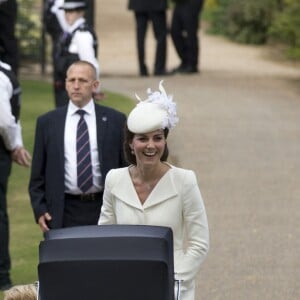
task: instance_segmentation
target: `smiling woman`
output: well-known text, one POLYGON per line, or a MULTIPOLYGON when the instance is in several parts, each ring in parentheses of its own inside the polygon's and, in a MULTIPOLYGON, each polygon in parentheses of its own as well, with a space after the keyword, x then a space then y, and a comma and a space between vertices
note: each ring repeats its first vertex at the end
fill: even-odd
POLYGON ((167 139, 169 131, 175 126, 178 120, 176 113, 176 105, 173 101, 172 97, 166 94, 161 81, 157 92, 150 92, 147 99, 138 103, 128 116, 125 137, 124 148, 127 160, 132 164, 128 167, 111 170, 106 177, 103 200, 103 204, 98 224, 119 224, 164 226, 172 229, 174 242, 175 279, 182 281, 181 300, 195 300, 195 277, 208 251, 209 245, 209 237, 208 226, 205 208, 195 175, 193 171, 175 167, 167 162, 168 154, 167 139))
POLYGON ((129 145, 134 156, 139 160, 144 161, 144 163, 150 162, 154 162, 153 159, 160 160, 163 153, 166 145, 166 141, 165 136, 163 130, 159 130, 145 134, 138 134, 134 135, 132 141, 129 145), (149 161, 148 158, 153 158, 149 161))
MULTIPOLYGON (((160 130, 152 132, 150 133, 154 134, 154 137, 150 137, 146 134, 138 134, 136 135, 130 131, 129 130, 127 126, 125 129, 125 139, 124 148, 126 159, 127 159, 129 163, 136 165, 137 161, 136 154, 135 156, 134 148, 132 144, 134 139, 136 140, 138 144, 140 144, 144 145, 145 143, 149 148, 149 144, 148 142, 149 138, 153 140, 155 144, 159 142, 163 142, 163 151, 161 156, 159 157, 161 161, 166 161, 168 158, 169 152, 167 143, 167 139, 169 131, 169 129, 167 128, 160 130)), ((150 152, 148 149, 148 156, 150 152)))

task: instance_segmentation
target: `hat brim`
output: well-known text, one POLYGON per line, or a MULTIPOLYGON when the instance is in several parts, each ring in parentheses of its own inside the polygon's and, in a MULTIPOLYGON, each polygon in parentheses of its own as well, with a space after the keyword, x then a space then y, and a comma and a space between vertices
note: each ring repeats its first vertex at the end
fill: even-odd
POLYGON ((59 9, 68 10, 77 10, 86 9, 87 7, 86 3, 82 2, 68 2, 70 3, 66 3, 60 7, 59 8, 59 9))

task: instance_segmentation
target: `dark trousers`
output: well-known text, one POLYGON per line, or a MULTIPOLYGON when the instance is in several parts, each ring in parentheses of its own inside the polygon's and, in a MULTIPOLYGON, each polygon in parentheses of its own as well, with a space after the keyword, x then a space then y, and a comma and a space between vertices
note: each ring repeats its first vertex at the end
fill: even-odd
POLYGON ((8 180, 10 175, 12 163, 11 156, 10 152, 6 150, 3 141, 0 136, 0 196, 0 286, 5 284, 10 283, 9 275, 9 271, 11 266, 11 263, 9 251, 9 220, 7 210, 7 194, 8 180))
POLYGON ((198 65, 199 43, 198 38, 199 20, 201 11, 203 5, 202 0, 198 1, 191 1, 181 2, 177 4, 174 9, 171 24, 171 36, 177 53, 180 59, 183 66, 187 66, 198 69, 198 65))
POLYGON ((155 11, 151 12, 135 12, 136 26, 136 32, 137 44, 139 67, 141 74, 148 73, 147 67, 145 63, 145 41, 148 24, 150 22, 152 22, 154 34, 156 42, 156 50, 154 68, 154 73, 158 73, 157 74, 165 72, 166 56, 166 38, 167 34, 166 11, 155 11))
POLYGON ((86 200, 74 199, 71 197, 65 196, 65 203, 63 223, 63 227, 68 227, 88 225, 97 225, 99 220, 100 212, 102 204, 102 199, 103 193, 99 193, 99 196, 94 200, 86 200))

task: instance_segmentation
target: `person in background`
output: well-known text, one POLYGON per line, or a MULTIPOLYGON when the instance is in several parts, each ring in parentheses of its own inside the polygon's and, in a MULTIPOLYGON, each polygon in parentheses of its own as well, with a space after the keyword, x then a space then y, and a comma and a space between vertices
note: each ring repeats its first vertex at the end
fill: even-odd
POLYGON ((140 76, 149 76, 149 71, 145 61, 146 57, 145 44, 145 40, 147 31, 148 23, 151 22, 153 26, 153 29, 156 42, 156 48, 154 68, 154 75, 157 76, 163 75, 167 75, 166 69, 167 37, 167 20, 166 16, 167 4, 167 0, 129 0, 128 6, 129 10, 133 10, 134 11, 136 26, 136 36, 139 70, 140 76))
MULTIPOLYGON (((94 65, 97 74, 97 78, 99 78, 100 70, 97 58, 97 48, 98 46, 96 34, 86 21, 84 17, 87 6, 86 1, 75 1, 65 0, 60 9, 64 10, 66 21, 68 25, 67 32, 64 32, 59 38, 59 40, 56 46, 56 52, 54 56, 55 82, 54 81, 55 99, 56 107, 66 105, 69 99, 68 94, 65 88, 65 80, 68 67, 74 62, 80 60, 84 60, 89 62, 94 65)), ((94 100, 100 100, 103 98, 103 94, 100 90, 100 84, 94 94, 94 100)))
POLYGON ((64 0, 44 0, 43 13, 42 17, 44 26, 45 32, 48 33, 51 39, 51 55, 53 70, 52 72, 53 76, 53 82, 55 82, 57 77, 57 73, 55 61, 55 54, 57 53, 57 49, 59 38, 65 32, 67 32, 68 26, 65 17, 64 11, 59 8, 64 4, 64 0))
POLYGON ((173 70, 173 73, 178 73, 191 74, 199 72, 198 66, 199 46, 198 36, 199 22, 204 2, 204 0, 172 0, 175 4, 172 17, 171 24, 171 37, 177 53, 181 61, 180 65, 173 70))
POLYGON ((15 35, 15 30, 17 18, 18 6, 17 0, 0 0, 0 59, 4 62, 10 65, 13 71, 16 76, 18 75, 19 63, 19 52, 18 41, 15 35))
POLYGON ((111 170, 106 177, 102 208, 98 225, 110 224, 152 225, 169 227, 173 230, 175 279, 181 282, 181 300, 195 300, 195 277, 208 252, 209 246, 209 233, 205 206, 198 186, 196 177, 193 171, 176 167, 167 162, 169 150, 167 144, 168 133, 174 127, 178 120, 176 113, 176 105, 173 101, 172 97, 166 94, 161 82, 158 91, 153 92, 149 91, 148 99, 139 102, 135 108, 129 114, 125 131, 125 138, 124 149, 126 158, 130 164, 128 167, 111 170))
POLYGON ((96 225, 97 223, 102 203, 103 188, 106 175, 109 170, 127 165, 122 149, 123 141, 123 129, 127 118, 124 114, 111 108, 96 104, 93 99, 93 93, 97 90, 99 83, 97 79, 95 66, 86 61, 76 61, 67 70, 66 87, 70 99, 68 105, 60 107, 41 116, 37 120, 29 190, 30 197, 35 219, 44 233, 53 228, 59 228, 84 225, 96 225))
POLYGON ((14 73, 11 69, 9 65, 0 61, 0 93, 1 97, 0 104, 0 173, 0 256, 0 289, 3 290, 10 288, 12 284, 10 277, 10 272, 11 262, 9 250, 9 219, 7 209, 7 196, 8 182, 13 162, 26 167, 30 166, 30 161, 31 157, 28 151, 24 148, 22 139, 21 126, 19 119, 21 100, 21 89, 18 81, 14 73))
POLYGON ((55 51, 55 46, 57 43, 59 38, 62 34, 63 32, 67 31, 68 27, 68 25, 66 21, 64 11, 59 8, 64 5, 64 0, 44 0, 43 21, 43 23, 45 27, 45 31, 50 35, 52 43, 52 55, 54 55, 55 51))
POLYGON ((38 298, 37 293, 37 289, 36 284, 25 284, 23 285, 17 285, 4 292, 4 300, 35 300, 38 298))

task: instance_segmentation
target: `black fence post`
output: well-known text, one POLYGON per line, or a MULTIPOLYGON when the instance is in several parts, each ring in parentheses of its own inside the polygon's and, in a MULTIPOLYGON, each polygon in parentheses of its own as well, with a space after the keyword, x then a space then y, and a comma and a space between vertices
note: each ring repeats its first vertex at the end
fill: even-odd
POLYGON ((47 49, 46 42, 46 35, 44 22, 43 17, 43 15, 45 7, 45 1, 42 1, 42 6, 40 18, 41 18, 41 49, 40 47, 41 54, 40 52, 41 58, 41 75, 45 75, 46 65, 46 47, 47 49))

